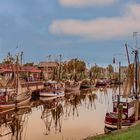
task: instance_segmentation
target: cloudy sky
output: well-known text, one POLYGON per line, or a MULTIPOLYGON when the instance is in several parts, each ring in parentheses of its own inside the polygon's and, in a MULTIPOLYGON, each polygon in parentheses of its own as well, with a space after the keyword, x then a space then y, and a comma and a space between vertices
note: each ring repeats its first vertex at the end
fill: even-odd
MULTIPOLYGON (((125 54, 125 49, 124 44, 128 43, 130 47, 135 46, 135 39, 132 32, 138 32, 138 44, 140 44, 139 40, 140 38, 140 4, 139 0, 0 0, 0 59, 4 58, 8 52, 15 54, 15 52, 24 51, 24 62, 31 61, 39 62, 40 61, 47 60, 47 55, 52 55, 52 59, 56 59, 59 54, 63 54, 63 60, 74 58, 78 58, 83 60, 90 64, 94 64, 105 65, 112 63, 112 57, 116 57, 120 61, 127 64, 127 60, 125 54), (18 45, 18 48, 15 47, 18 45)), ((131 49, 129 49, 131 57, 134 58, 131 54, 131 49)))

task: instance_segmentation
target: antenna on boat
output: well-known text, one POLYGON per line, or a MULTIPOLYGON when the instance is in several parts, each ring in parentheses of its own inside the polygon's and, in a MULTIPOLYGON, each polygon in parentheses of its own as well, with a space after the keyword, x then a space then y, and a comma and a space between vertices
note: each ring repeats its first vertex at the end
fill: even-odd
POLYGON ((50 62, 51 58, 51 55, 47 55, 49 56, 46 56, 50 62))
POLYGON ((135 39, 136 45, 135 43, 135 48, 137 48, 137 44, 138 44, 137 38, 138 32, 133 32, 133 36, 135 39))
POLYGON ((23 50, 20 55, 20 62, 22 66, 23 56, 23 50))

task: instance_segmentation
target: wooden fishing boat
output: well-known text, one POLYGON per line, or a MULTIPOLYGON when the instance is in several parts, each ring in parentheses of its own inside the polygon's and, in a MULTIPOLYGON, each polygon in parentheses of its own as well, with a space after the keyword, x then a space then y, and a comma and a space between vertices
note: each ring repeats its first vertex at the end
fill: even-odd
POLYGON ((63 97, 65 95, 64 91, 59 91, 55 90, 54 92, 52 91, 48 92, 50 91, 40 91, 40 93, 39 93, 41 97, 63 97))
MULTIPOLYGON (((129 126, 135 121, 134 112, 135 114, 134 103, 134 99, 129 97, 130 98, 121 97, 120 100, 120 104, 122 104, 123 108, 122 117, 121 124, 122 128, 124 128, 129 126)), ((118 119, 118 102, 116 98, 113 102, 113 111, 109 113, 106 113, 105 120, 105 129, 113 130, 117 129, 118 119)))
POLYGON ((0 109, 8 109, 22 106, 28 103, 29 103, 29 102, 31 98, 31 93, 27 93, 25 94, 24 92, 25 96, 20 99, 17 99, 17 100, 13 98, 13 100, 11 101, 4 102, 1 104, 0 105, 0 109))
POLYGON ((94 83, 88 80, 83 80, 85 81, 82 81, 80 85, 80 89, 84 89, 93 88, 95 87, 94 83))
POLYGON ((59 83, 55 81, 49 81, 44 85, 46 86, 44 90, 43 88, 42 92, 41 90, 40 93, 39 93, 41 97, 63 97, 65 95, 65 91, 64 93, 65 89, 64 84, 63 83, 59 83))
POLYGON ((105 80, 99 79, 101 80, 97 80, 95 86, 95 87, 99 88, 97 87, 106 87, 108 84, 109 83, 105 80))
POLYGON ((130 64, 130 62, 129 61, 128 72, 127 81, 126 86, 125 86, 123 95, 121 97, 120 80, 121 73, 120 64, 121 64, 119 61, 119 93, 115 99, 113 97, 113 111, 109 113, 106 113, 105 120, 105 131, 108 129, 115 130, 113 129, 118 129, 130 126, 133 122, 138 120, 139 118, 139 93, 140 87, 139 89, 140 84, 139 79, 140 81, 139 72, 139 63, 138 54, 138 50, 136 47, 132 52, 134 55, 134 64, 130 64))
POLYGON ((65 91, 68 92, 74 92, 79 90, 80 88, 80 82, 72 81, 66 81, 65 84, 65 91))
POLYGON ((57 97, 55 96, 53 97, 39 97, 39 99, 41 102, 45 102, 57 99, 57 97))
POLYGON ((19 77, 18 62, 18 55, 17 58, 17 63, 16 61, 17 67, 17 72, 13 74, 13 83, 12 81, 14 89, 15 90, 11 90, 13 91, 9 93, 9 90, 8 92, 7 87, 4 93, 0 98, 0 109, 8 109, 18 107, 24 105, 30 101, 31 97, 31 90, 27 89, 26 91, 23 91, 21 84, 21 81, 19 77))
POLYGON ((28 89, 25 91, 22 90, 21 84, 19 78, 17 80, 17 86, 16 86, 17 88, 13 90, 6 90, 0 97, 0 109, 8 109, 18 107, 26 104, 30 101, 31 97, 31 91, 28 89))

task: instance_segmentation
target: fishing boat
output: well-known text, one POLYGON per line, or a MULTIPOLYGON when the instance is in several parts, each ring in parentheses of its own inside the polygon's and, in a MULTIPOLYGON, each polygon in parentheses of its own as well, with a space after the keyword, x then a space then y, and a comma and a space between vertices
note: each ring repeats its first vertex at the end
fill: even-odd
POLYGON ((26 104, 30 101, 31 97, 31 91, 29 89, 26 91, 22 91, 22 89, 19 79, 16 81, 18 82, 17 89, 13 90, 6 90, 0 97, 0 110, 13 108, 22 106, 26 104))
MULTIPOLYGON (((139 119, 139 94, 138 96, 139 90, 139 68, 138 53, 138 49, 134 48, 132 52, 134 55, 134 63, 132 64, 129 63, 128 68, 128 74, 126 82, 126 86, 125 86, 123 95, 121 95, 120 84, 119 85, 119 93, 114 100, 114 97, 113 99, 113 111, 108 113, 106 113, 105 120, 105 132, 109 130, 119 129, 122 128, 127 127, 131 125, 136 121, 139 119), (121 110, 120 108, 121 106, 121 110)), ((120 82, 120 77, 121 73, 120 68, 120 61, 119 64, 119 84, 120 82)))
POLYGON ((44 103, 45 102, 50 101, 58 98, 55 96, 53 97, 39 97, 39 100, 44 103))
POLYGON ((39 93, 41 97, 63 97, 65 95, 64 91, 57 91, 57 90, 53 92, 52 91, 48 92, 49 91, 40 91, 40 93, 39 93))
MULTIPOLYGON (((125 128, 131 125, 132 125, 132 124, 135 120, 134 114, 135 112, 134 103, 134 99, 130 97, 128 98, 124 98, 126 97, 121 96, 120 101, 120 103, 123 107, 122 113, 121 116, 122 114, 121 127, 124 128, 125 128)), ((118 121, 118 101, 116 98, 113 102, 113 112, 107 113, 106 112, 105 121, 105 130, 115 130, 117 129, 118 121)))
POLYGON ((18 67, 19 67, 18 61, 18 57, 17 55, 17 60, 16 65, 17 63, 17 69, 16 74, 14 71, 13 74, 13 84, 14 90, 11 91, 13 92, 9 94, 8 90, 7 89, 1 97, 0 95, 0 110, 3 109, 8 109, 22 106, 23 105, 24 105, 30 101, 31 97, 31 90, 29 89, 23 91, 21 84, 21 81, 19 77, 19 71, 18 67))
POLYGON ((79 82, 72 80, 68 80, 70 81, 66 81, 65 84, 65 91, 68 92, 74 92, 79 90, 80 88, 80 82, 79 82))
POLYGON ((95 84, 95 87, 98 87, 96 88, 101 87, 106 87, 108 85, 108 81, 105 79, 98 79, 95 84))
POLYGON ((89 80, 83 80, 80 85, 80 89, 84 89, 93 88, 95 87, 93 82, 89 80))
POLYGON ((63 85, 63 83, 59 83, 55 81, 49 81, 44 85, 46 86, 45 89, 41 90, 39 94, 41 97, 63 97, 65 94, 64 90, 65 91, 64 83, 63 85))

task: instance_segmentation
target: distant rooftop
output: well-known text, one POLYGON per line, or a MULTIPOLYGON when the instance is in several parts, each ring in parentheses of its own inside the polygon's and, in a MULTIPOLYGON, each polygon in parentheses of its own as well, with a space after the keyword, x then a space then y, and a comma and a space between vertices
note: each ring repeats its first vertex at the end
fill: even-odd
POLYGON ((43 61, 45 62, 41 62, 37 65, 40 67, 48 67, 46 66, 51 67, 57 67, 59 65, 58 62, 50 61, 45 61, 47 62, 43 61))

